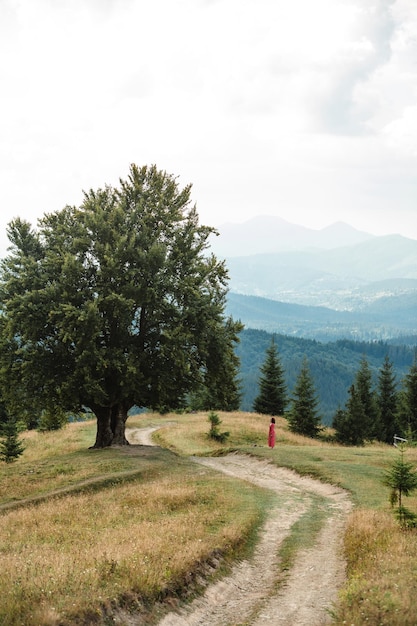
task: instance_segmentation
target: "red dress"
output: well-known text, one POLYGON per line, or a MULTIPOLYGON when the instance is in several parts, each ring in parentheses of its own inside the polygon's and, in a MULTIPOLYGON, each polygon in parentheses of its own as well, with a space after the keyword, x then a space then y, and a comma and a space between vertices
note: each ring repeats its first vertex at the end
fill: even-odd
POLYGON ((272 422, 269 427, 268 444, 268 445, 270 448, 274 448, 275 442, 275 426, 272 422))

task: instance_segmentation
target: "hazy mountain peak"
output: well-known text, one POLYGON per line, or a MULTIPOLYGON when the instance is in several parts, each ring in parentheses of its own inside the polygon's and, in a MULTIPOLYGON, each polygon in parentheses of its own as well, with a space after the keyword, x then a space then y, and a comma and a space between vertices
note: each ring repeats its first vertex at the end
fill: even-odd
POLYGON ((314 248, 329 249, 357 244, 370 239, 373 235, 358 230, 349 225, 342 222, 337 222, 320 230, 313 229, 292 223, 278 216, 260 215, 241 223, 225 223, 218 228, 220 235, 212 241, 212 248, 214 253, 220 256, 227 257, 243 256, 266 253, 274 253, 292 250, 302 250, 314 248))
POLYGON ((350 225, 346 223, 341 221, 337 221, 321 229, 320 228, 320 232, 343 233, 341 234, 350 233, 354 233, 359 234, 362 238, 362 236, 366 236, 366 238, 371 238, 375 236, 364 231, 361 231, 350 225))

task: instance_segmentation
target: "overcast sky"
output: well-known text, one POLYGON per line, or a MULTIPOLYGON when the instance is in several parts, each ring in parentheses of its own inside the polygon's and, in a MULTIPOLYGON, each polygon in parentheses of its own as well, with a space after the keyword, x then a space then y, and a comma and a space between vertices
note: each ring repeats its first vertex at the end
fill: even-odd
POLYGON ((42 215, 82 201, 82 190, 95 189, 127 177, 130 164, 154 164, 179 178, 180 185, 193 184, 192 196, 203 224, 218 226, 225 222, 241 222, 261 214, 279 216, 292 222, 318 229, 340 220, 377 235, 398 233, 417 239, 417 0, 0 0, 0 249, 3 256, 6 246, 6 224, 17 215, 35 224, 42 215))

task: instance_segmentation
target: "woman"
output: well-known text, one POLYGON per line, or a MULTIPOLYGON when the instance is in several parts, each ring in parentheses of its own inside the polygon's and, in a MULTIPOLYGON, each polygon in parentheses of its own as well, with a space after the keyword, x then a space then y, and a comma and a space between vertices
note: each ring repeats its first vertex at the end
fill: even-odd
POLYGON ((275 444, 275 419, 276 418, 272 417, 270 422, 268 440, 268 445, 270 448, 274 448, 275 444))

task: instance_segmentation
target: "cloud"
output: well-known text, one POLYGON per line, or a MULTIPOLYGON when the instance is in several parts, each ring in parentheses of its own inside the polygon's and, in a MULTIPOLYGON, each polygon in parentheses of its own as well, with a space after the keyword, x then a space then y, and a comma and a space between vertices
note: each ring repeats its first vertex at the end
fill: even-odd
POLYGON ((360 96, 364 93, 363 88, 379 68, 389 63, 391 56, 391 40, 395 31, 395 24, 390 11, 393 1, 382 1, 370 6, 365 2, 361 6, 357 5, 351 16, 349 27, 349 36, 330 63, 330 68, 323 68, 328 74, 329 79, 322 100, 319 104, 319 128, 326 132, 342 134, 360 134, 370 132, 369 119, 372 115, 372 105, 360 96))
POLYGON ((15 214, 35 221, 42 213, 81 201, 82 190, 115 183, 126 174, 130 163, 154 163, 178 176, 185 185, 192 181, 198 208, 206 223, 239 220, 270 211, 285 218, 316 221, 347 219, 371 222, 379 209, 378 227, 390 221, 388 205, 404 212, 404 224, 415 201, 417 70, 417 5, 414 0, 303 0, 282 3, 275 0, 155 0, 147 3, 130 0, 0 0, 0 79, 3 85, 0 106, 0 184, 1 232, 15 214))

